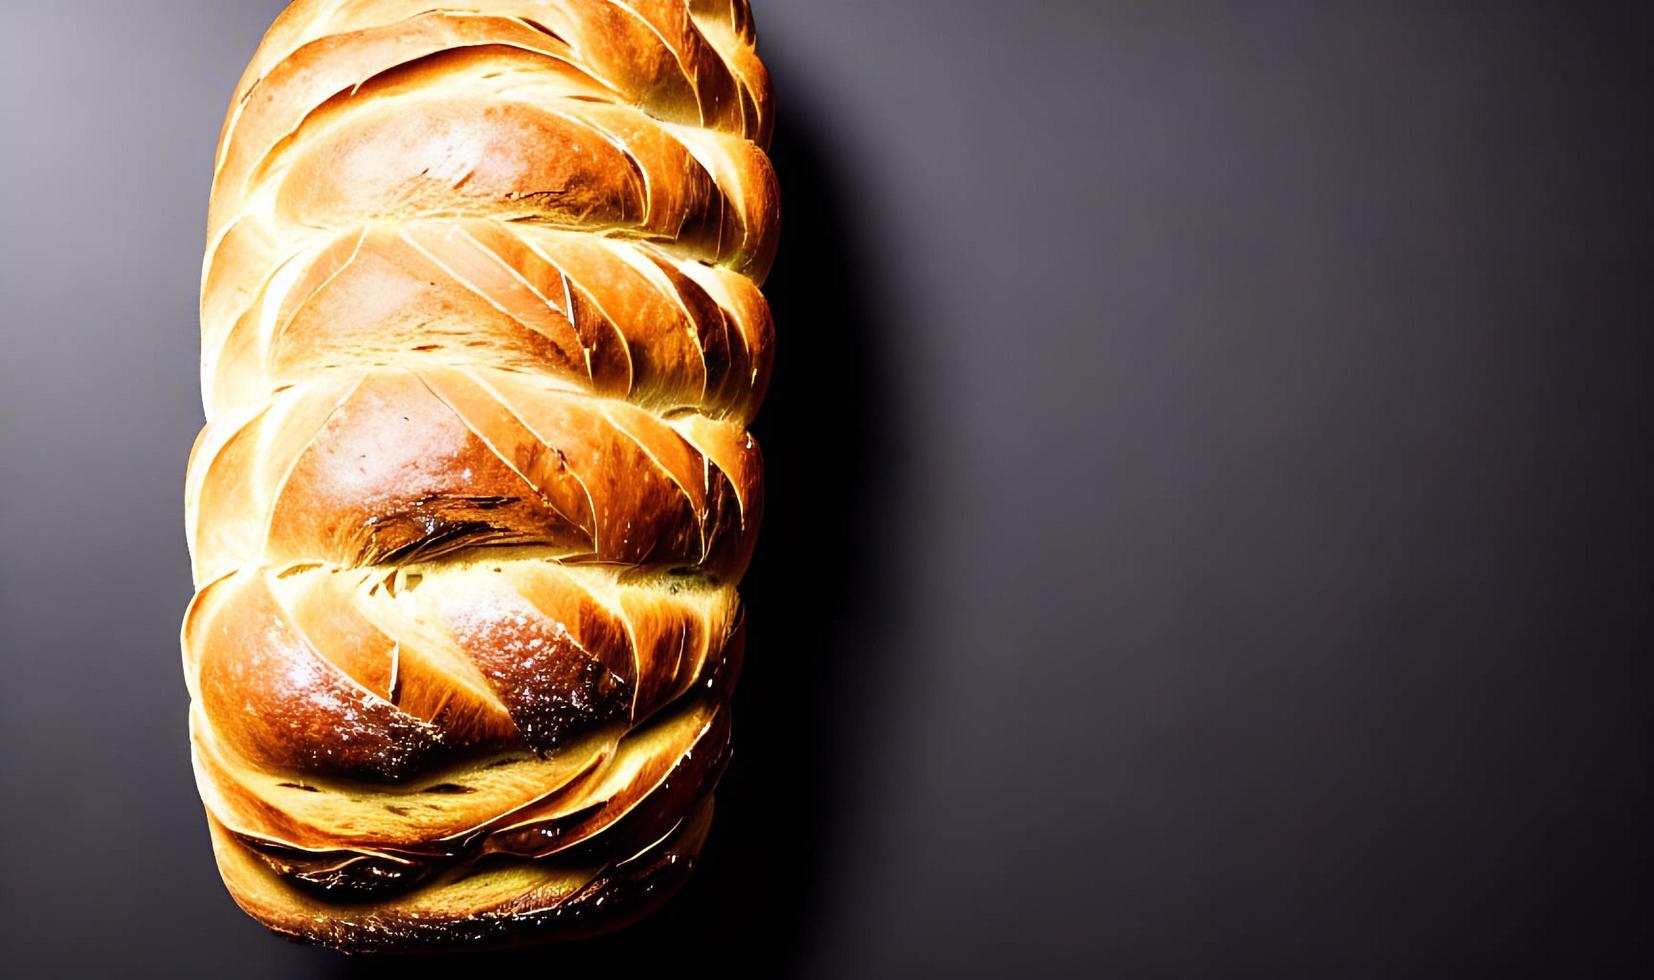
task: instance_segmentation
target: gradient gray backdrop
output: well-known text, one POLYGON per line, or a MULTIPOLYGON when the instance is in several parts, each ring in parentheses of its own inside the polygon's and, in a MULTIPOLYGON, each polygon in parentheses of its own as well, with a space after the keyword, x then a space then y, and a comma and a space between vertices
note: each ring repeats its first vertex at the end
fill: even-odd
POLYGON ((198 423, 195 301, 212 150, 229 92, 278 2, 17 0, 4 15, 0 395, 0 791, 0 923, 11 976, 609 976, 727 962, 769 977, 1619 976, 1649 966, 1651 937, 1650 440, 1651 19, 1648 5, 916 2, 753 1, 784 119, 774 152, 788 203, 783 256, 771 286, 782 342, 773 398, 759 429, 771 463, 770 521, 749 589, 754 640, 736 722, 739 750, 701 877, 660 920, 595 945, 477 961, 354 963, 272 939, 236 911, 217 882, 189 771, 176 628, 190 589, 181 517, 182 468, 198 423))

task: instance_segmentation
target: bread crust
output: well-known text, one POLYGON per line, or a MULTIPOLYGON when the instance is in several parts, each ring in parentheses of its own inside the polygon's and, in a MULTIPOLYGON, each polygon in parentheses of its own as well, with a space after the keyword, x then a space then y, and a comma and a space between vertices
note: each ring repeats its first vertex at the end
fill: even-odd
POLYGON ((207 418, 186 474, 186 524, 197 590, 181 629, 194 763, 220 869, 234 900, 273 931, 351 952, 510 945, 603 932, 648 913, 683 881, 707 833, 713 790, 730 754, 729 692, 739 669, 743 636, 738 592, 762 516, 762 459, 747 429, 768 385, 775 332, 759 286, 775 254, 780 196, 766 153, 772 101, 745 0, 472 0, 452 11, 414 0, 296 0, 272 25, 232 98, 217 154, 202 283, 202 393, 207 418))

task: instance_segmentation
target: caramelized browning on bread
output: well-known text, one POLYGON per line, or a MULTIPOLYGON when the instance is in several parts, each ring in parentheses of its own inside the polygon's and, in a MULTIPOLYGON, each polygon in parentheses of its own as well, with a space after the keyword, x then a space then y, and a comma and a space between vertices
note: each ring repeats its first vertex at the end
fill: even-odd
POLYGON ((780 206, 769 161, 770 95, 745 0, 469 0, 450 9, 417 0, 296 0, 271 28, 233 97, 217 153, 202 289, 202 385, 207 421, 189 461, 186 521, 197 586, 182 632, 196 774, 224 881, 243 909, 278 932, 350 951, 509 944, 600 932, 645 914, 681 883, 705 837, 714 787, 730 752, 729 694, 742 654, 738 584, 762 516, 761 457, 747 429, 768 384, 774 329, 758 286, 773 257, 780 206))

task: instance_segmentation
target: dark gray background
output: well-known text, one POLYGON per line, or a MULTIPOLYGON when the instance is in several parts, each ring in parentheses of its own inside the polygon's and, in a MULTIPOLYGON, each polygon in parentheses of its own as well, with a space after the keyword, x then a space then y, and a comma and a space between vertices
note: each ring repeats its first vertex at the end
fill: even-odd
POLYGON ((1648 5, 754 2, 784 116, 774 152, 788 203, 783 258, 770 285, 783 347, 761 432, 771 466, 770 524, 749 585, 754 642, 737 718, 740 749, 701 876, 659 920, 596 944, 477 961, 358 964, 272 939, 236 911, 218 884, 190 779, 175 629, 190 589, 181 518, 181 473, 199 418, 194 310, 212 148, 231 87, 278 2, 27 2, 5 7, 0 498, 1 926, 12 975, 348 976, 497 969, 585 977, 730 963, 766 976, 1617 976, 1650 965, 1651 903, 1650 491, 1651 21, 1648 5))

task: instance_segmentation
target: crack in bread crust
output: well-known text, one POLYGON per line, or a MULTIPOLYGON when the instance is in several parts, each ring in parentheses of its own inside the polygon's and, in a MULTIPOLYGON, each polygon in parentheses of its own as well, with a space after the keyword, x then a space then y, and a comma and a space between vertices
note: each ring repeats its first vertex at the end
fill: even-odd
POLYGON ((775 331, 759 286, 775 254, 780 201, 767 154, 772 101, 745 0, 470 0, 452 10, 420 0, 295 0, 270 29, 232 97, 216 159, 201 296, 203 428, 186 473, 186 525, 197 588, 181 629, 195 773, 225 884, 246 912, 279 933, 352 952, 509 945, 603 932, 648 913, 681 883, 706 837, 713 791, 730 754, 729 700, 744 645, 738 593, 762 515, 762 459, 747 429, 768 386, 775 331))

